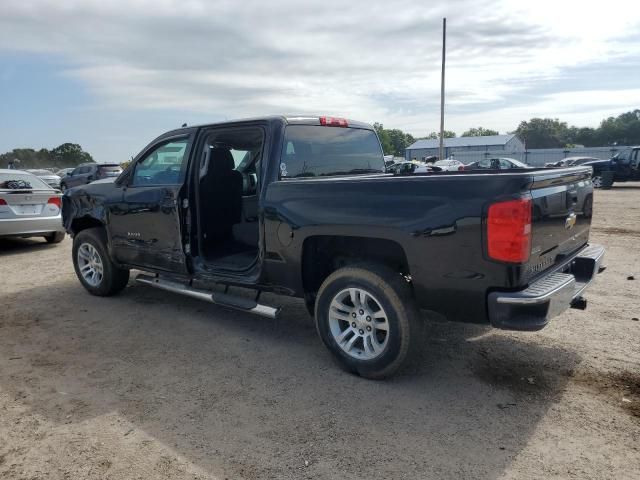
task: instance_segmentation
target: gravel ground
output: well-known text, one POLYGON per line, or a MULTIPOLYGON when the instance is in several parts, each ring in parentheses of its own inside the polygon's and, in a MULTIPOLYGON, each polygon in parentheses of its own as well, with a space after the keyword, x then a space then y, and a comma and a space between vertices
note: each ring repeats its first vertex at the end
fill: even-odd
POLYGON ((266 303, 285 305, 282 317, 274 321, 231 311, 131 283, 119 297, 92 298, 76 280, 70 259, 71 240, 53 246, 38 240, 0 240, 0 479, 117 479, 398 478, 511 479, 564 478, 638 478, 640 459, 640 184, 629 184, 596 193, 592 240, 607 245, 607 269, 588 293, 589 309, 568 311, 539 333, 509 333, 478 326, 432 321, 422 355, 402 374, 386 382, 367 381, 344 373, 330 360, 301 301, 267 296, 266 303))

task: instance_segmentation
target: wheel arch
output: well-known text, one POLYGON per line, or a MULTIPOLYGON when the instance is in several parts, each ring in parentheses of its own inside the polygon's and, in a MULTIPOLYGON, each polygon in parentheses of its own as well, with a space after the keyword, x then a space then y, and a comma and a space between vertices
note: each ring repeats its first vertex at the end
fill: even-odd
POLYGON ((101 221, 91 216, 86 215, 81 217, 75 218, 71 222, 69 230, 71 234, 74 236, 84 230, 91 228, 101 228, 106 229, 105 224, 101 221))
POLYGON ((313 315, 315 297, 324 280, 335 271, 347 265, 370 263, 382 265, 406 276, 410 276, 410 271, 406 253, 399 243, 391 239, 351 236, 340 236, 318 235, 308 237, 304 240, 302 250, 301 273, 304 295, 308 310, 313 315))

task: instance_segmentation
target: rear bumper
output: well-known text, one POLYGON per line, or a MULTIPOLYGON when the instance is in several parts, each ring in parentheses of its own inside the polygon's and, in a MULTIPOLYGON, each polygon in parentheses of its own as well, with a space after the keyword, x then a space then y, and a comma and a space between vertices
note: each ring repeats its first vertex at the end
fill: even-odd
POLYGON ((7 236, 18 236, 22 237, 37 236, 48 234, 55 232, 64 232, 61 215, 49 217, 18 218, 0 219, 0 237, 7 236))
POLYGON ((575 257, 536 281, 524 290, 512 292, 491 292, 488 296, 488 310, 490 322, 494 327, 504 329, 533 331, 542 329, 554 317, 562 313, 570 307, 583 308, 587 304, 581 296, 602 268, 605 251, 603 246, 592 244, 581 249, 575 257))

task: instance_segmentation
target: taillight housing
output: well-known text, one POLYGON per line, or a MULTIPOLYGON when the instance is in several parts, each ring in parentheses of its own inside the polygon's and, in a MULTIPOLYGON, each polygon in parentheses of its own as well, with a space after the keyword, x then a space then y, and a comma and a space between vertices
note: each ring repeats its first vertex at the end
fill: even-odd
POLYGON ((322 126, 341 127, 345 128, 348 127, 348 123, 346 119, 342 118, 331 117, 327 117, 323 116, 324 117, 319 117, 320 125, 322 126))
POLYGON ((8 205, 6 201, 4 199, 0 199, 0 206, 4 205, 8 205))
POLYGON ((463 171, 465 170, 464 165, 461 165, 458 167, 458 171, 463 171))
POLYGON ((532 203, 531 198, 521 198, 521 199, 505 201, 492 204, 488 209, 487 228, 487 247, 488 255, 491 259, 511 263, 523 263, 529 260, 531 245, 531 219, 532 203))
POLYGON ((61 208, 61 198, 59 197, 52 197, 48 199, 47 204, 50 204, 55 205, 59 208, 61 208))

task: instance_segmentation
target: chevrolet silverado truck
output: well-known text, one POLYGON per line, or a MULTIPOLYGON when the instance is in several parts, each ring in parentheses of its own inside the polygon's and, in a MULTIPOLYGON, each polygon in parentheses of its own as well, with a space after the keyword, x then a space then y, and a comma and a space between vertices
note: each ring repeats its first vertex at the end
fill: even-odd
POLYGON ((409 351, 421 348, 421 309, 438 312, 456 321, 487 323, 501 329, 537 331, 569 307, 586 308, 583 292, 602 268, 603 247, 589 243, 593 191, 590 168, 452 171, 400 174, 386 173, 382 149, 374 129, 367 124, 338 117, 278 116, 181 128, 164 134, 149 143, 114 182, 99 181, 67 190, 63 198, 63 220, 66 231, 73 237, 73 262, 79 282, 93 295, 110 296, 126 287, 131 269, 139 270, 138 283, 275 319, 281 308, 262 303, 261 292, 300 297, 314 318, 320 338, 346 370, 371 379, 392 375, 404 362, 409 351))

